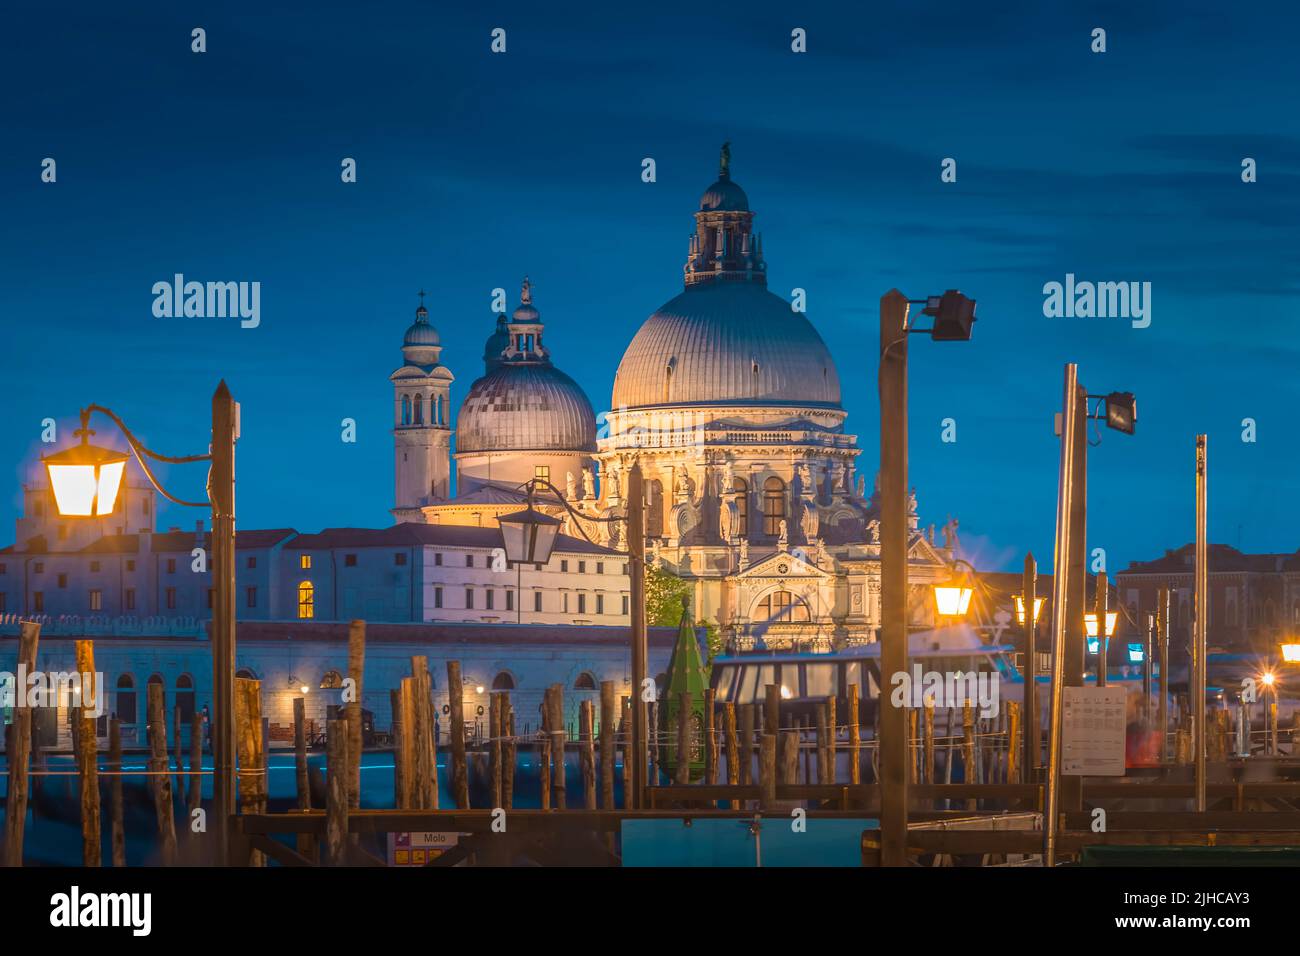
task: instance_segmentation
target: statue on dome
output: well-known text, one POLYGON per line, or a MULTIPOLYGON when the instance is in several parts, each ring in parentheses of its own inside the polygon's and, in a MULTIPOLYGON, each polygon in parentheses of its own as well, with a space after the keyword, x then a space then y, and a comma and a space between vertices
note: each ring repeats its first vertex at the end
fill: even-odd
POLYGON ((722 145, 720 153, 720 178, 729 178, 729 168, 731 156, 729 140, 722 145))
POLYGON ((521 304, 531 304, 531 287, 529 278, 526 275, 522 283, 521 296, 521 304))

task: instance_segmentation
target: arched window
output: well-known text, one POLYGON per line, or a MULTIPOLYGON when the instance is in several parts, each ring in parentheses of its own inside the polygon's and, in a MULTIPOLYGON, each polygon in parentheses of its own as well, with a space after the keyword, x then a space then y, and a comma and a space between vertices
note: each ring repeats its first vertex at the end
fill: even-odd
POLYGON ((121 674, 117 681, 117 688, 115 714, 120 721, 125 724, 137 724, 138 716, 137 696, 133 676, 129 674, 121 674))
POLYGON ((309 581, 302 581, 298 587, 298 619, 314 619, 314 585, 309 581))
POLYGON ((404 426, 411 424, 411 409, 409 396, 403 395, 401 398, 401 424, 404 426))
POLYGON ((748 498, 749 486, 745 479, 736 476, 733 481, 733 490, 737 517, 737 526, 734 533, 740 537, 747 537, 749 533, 748 521, 749 517, 749 502, 748 498))
POLYGON ((799 623, 808 623, 811 617, 807 606, 802 599, 785 590, 779 590, 766 596, 759 602, 756 617, 760 622, 799 623))
POLYGON ((235 677, 243 679, 254 680, 258 679, 254 671, 248 668, 242 668, 237 671, 235 677))
POLYGON ((176 687, 175 707, 179 708, 180 714, 181 726, 189 726, 195 711, 195 694, 193 678, 187 674, 182 674, 177 678, 176 687))
POLYGON ((319 685, 320 689, 338 689, 342 687, 343 679, 341 673, 336 670, 329 670, 323 676, 319 685))
POLYGON ((765 480, 763 488, 763 502, 764 534, 774 536, 780 534, 780 523, 786 516, 785 484, 780 478, 773 476, 765 480))
MULTIPOLYGON (((162 697, 164 706, 163 709, 165 717, 167 712, 166 704, 165 683, 164 679, 161 674, 155 673, 148 678, 147 685, 158 685, 163 691, 162 697)), ((145 700, 146 708, 144 717, 147 722, 148 718, 148 690, 146 687, 146 693, 145 700)))
POLYGON ((492 683, 492 690, 511 690, 515 689, 515 682, 513 676, 508 672, 502 671, 495 676, 492 683))
POLYGON ((423 396, 416 394, 413 401, 414 408, 413 413, 413 423, 418 425, 423 423, 423 396))
POLYGON ((589 672, 585 671, 579 674, 574 684, 574 689, 581 691, 593 691, 597 689, 597 684, 593 675, 589 672))

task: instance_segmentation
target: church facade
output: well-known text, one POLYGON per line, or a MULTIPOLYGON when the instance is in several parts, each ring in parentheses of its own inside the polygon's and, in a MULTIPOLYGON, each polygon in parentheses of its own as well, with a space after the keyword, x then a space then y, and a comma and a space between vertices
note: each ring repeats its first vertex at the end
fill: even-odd
MULTIPOLYGON (((625 547, 620 522, 576 519, 571 512, 603 520, 626 515, 626 474, 635 463, 643 470, 649 563, 690 583, 697 620, 714 625, 734 650, 795 649, 823 651, 876 640, 879 621, 880 557, 876 495, 866 491, 857 438, 847 430, 836 363, 806 314, 767 288, 767 265, 746 192, 731 178, 729 151, 724 147, 718 178, 702 195, 688 244, 683 291, 650 315, 634 335, 616 372, 607 419, 598 440, 592 406, 580 387, 554 365, 543 343, 543 326, 526 279, 519 307, 508 320, 501 314, 485 348, 485 375, 472 385, 456 421, 457 497, 425 502, 417 515, 398 507, 398 517, 438 524, 494 524, 497 516, 522 506, 525 482, 539 478, 538 506, 566 522, 565 533, 613 548, 625 547)), ((950 577, 955 531, 946 528, 942 547, 920 530, 914 495, 911 508, 911 621, 919 626, 935 623, 931 586, 950 577)), ((413 481, 402 476, 399 460, 398 494, 413 481)))

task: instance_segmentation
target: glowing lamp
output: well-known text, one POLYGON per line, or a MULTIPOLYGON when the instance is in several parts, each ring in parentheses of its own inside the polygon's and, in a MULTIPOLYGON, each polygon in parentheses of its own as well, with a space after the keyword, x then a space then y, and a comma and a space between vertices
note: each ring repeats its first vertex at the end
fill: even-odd
MULTIPOLYGON (((1085 613, 1085 625, 1087 636, 1095 638, 1099 637, 1097 617, 1095 613, 1085 613)), ((1113 636, 1118 616, 1118 611, 1107 611, 1106 615, 1105 628, 1107 637, 1113 636)))
POLYGON ((1271 672, 1267 672, 1260 676, 1263 684, 1268 687, 1272 687, 1275 682, 1275 675, 1271 672))
POLYGON ((1145 659, 1145 646, 1141 643, 1128 643, 1128 656, 1130 663, 1142 663, 1145 659))
POLYGON ((82 444, 42 458, 48 473, 58 512, 64 516, 105 516, 113 511, 122 480, 128 454, 91 445, 87 441, 89 430, 80 430, 82 444))
POLYGON ((943 586, 937 585, 933 588, 938 612, 941 617, 962 617, 967 613, 973 591, 968 585, 951 583, 943 586))
POLYGON ((792 693, 788 687, 784 685, 781 685, 780 690, 780 694, 783 699, 791 699, 792 693))
POLYGON ((1282 656, 1284 661, 1290 663, 1300 663, 1300 644, 1283 644, 1281 647, 1282 656))
POLYGON ((530 505, 525 510, 502 516, 498 518, 508 565, 535 563, 544 565, 549 562, 562 522, 558 519, 537 510, 530 505))
MULTIPOLYGON (((1016 595, 1015 599, 1017 619, 1018 623, 1022 625, 1025 624, 1025 608, 1023 595, 1016 595)), ((1040 617, 1040 612, 1045 601, 1045 597, 1035 597, 1033 613, 1035 624, 1040 617)))

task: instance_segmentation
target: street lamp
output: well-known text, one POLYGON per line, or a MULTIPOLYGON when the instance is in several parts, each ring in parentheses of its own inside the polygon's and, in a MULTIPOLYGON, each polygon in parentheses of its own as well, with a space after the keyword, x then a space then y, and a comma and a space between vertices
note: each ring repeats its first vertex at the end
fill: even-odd
POLYGON ((1282 658, 1284 662, 1291 663, 1300 663, 1300 644, 1295 643, 1281 644, 1282 658))
POLYGON ((83 413, 82 427, 73 432, 81 438, 81 444, 42 458, 48 473, 58 513, 65 516, 98 517, 113 513, 128 456, 122 452, 90 445, 87 438, 95 432, 86 426, 87 413, 83 413))
POLYGON ((508 565, 512 567, 521 564, 536 564, 543 565, 549 562, 562 522, 558 519, 537 510, 532 505, 530 490, 529 504, 525 510, 498 517, 498 521, 501 531, 508 565))
MULTIPOLYGON (((1025 614, 1024 599, 1023 595, 1016 595, 1015 600, 1017 619, 1017 623, 1025 625, 1025 614)), ((1039 619, 1042 607, 1045 602, 1045 597, 1034 597, 1033 621, 1036 624, 1039 619)))
POLYGON ((128 455, 90 445, 89 417, 97 412, 111 419, 123 434, 143 473, 162 497, 184 507, 211 507, 213 596, 211 637, 213 660, 213 705, 211 741, 214 764, 213 795, 217 865, 230 863, 230 820, 234 807, 234 701, 235 611, 234 450, 238 434, 238 408, 224 380, 220 382, 213 396, 210 452, 198 455, 164 456, 147 448, 111 409, 93 404, 81 410, 80 445, 43 458, 59 515, 70 517, 103 517, 114 511, 128 455), (209 461, 207 501, 185 501, 166 492, 145 459, 174 464, 209 461))
MULTIPOLYGON (((936 341, 968 341, 975 318, 975 301, 954 290, 922 300, 910 300, 896 288, 881 297, 878 384, 880 403, 880 469, 881 659, 882 677, 908 673, 908 640, 907 625, 909 524, 907 502, 908 453, 907 360, 909 334, 927 333, 936 341), (909 327, 908 314, 911 304, 921 304, 923 313, 934 320, 930 329, 909 327)), ((881 711, 879 734, 881 745, 880 793, 881 863, 886 866, 904 866, 907 860, 908 779, 910 758, 908 717, 901 707, 883 707, 881 711)))
POLYGON ((574 519, 579 532, 590 544, 595 544, 582 526, 582 521, 625 523, 627 550, 610 549, 628 557, 631 596, 631 645, 632 669, 631 706, 632 718, 631 749, 634 756, 625 782, 626 808, 641 808, 644 803, 644 788, 648 770, 648 730, 644 694, 647 688, 648 646, 645 615, 644 510, 642 475, 639 463, 634 462, 628 473, 626 516, 593 516, 583 514, 572 507, 556 487, 544 478, 533 478, 522 486, 527 493, 526 508, 498 519, 508 563, 513 566, 531 563, 544 564, 549 561, 563 522, 534 508, 534 497, 538 489, 548 490, 574 519))

